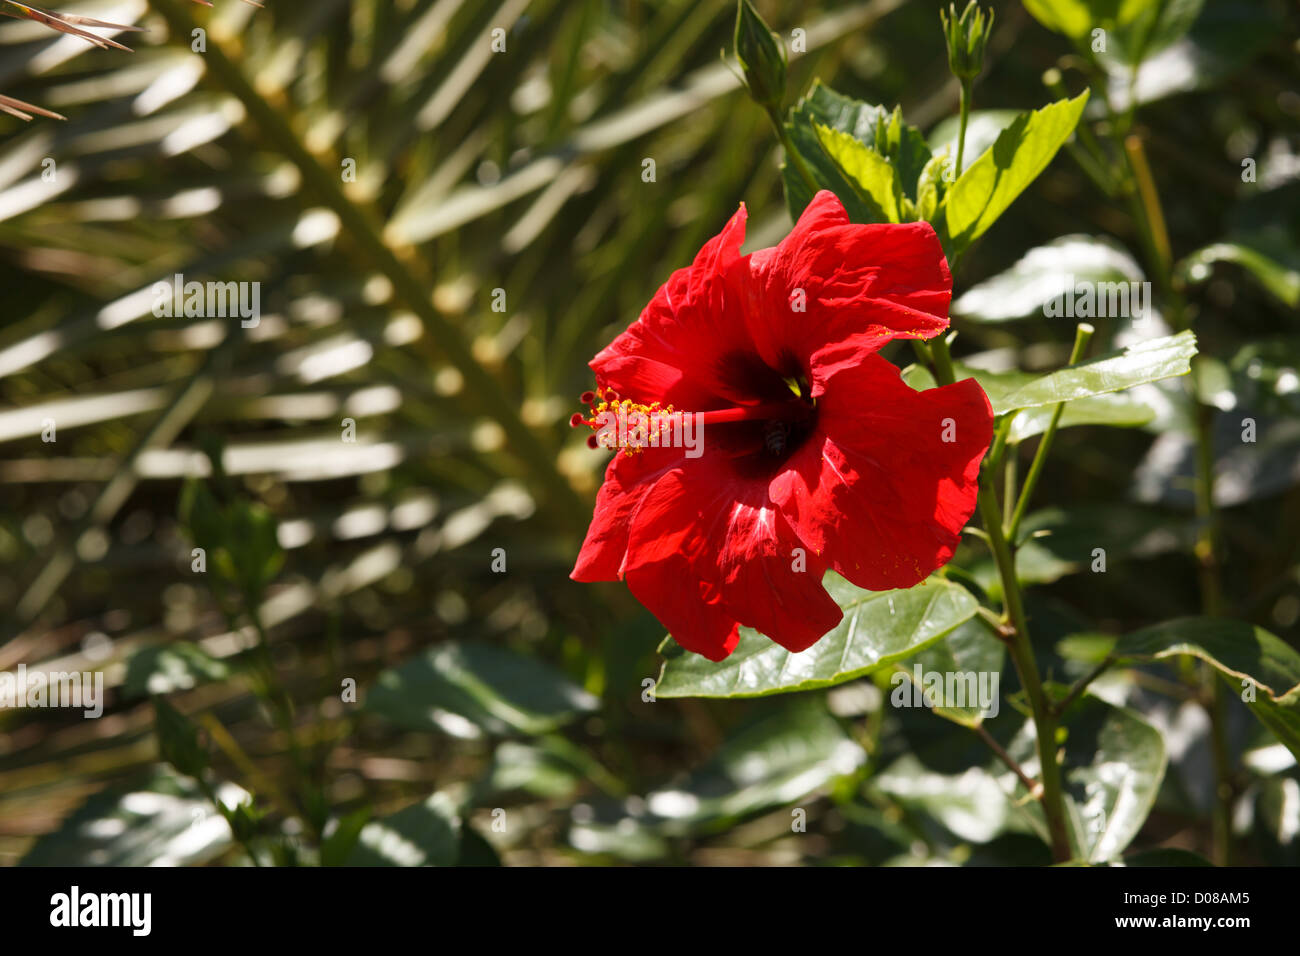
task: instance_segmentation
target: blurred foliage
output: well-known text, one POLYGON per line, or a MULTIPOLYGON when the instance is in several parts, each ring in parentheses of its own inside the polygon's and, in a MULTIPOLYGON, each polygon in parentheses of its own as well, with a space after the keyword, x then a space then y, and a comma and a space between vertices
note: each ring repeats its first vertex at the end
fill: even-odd
MULTIPOLYGON (((514 863, 1044 863, 1046 853, 1005 769, 962 721, 889 705, 885 674, 786 699, 653 700, 661 627, 617 585, 579 586, 567 580, 604 462, 565 426, 591 376, 585 365, 744 200, 752 211, 748 249, 774 244, 789 227, 777 139, 717 51, 732 48, 736 5, 728 0, 347 0, 199 6, 184 0, 84 0, 67 11, 140 27, 128 56, 24 20, 0 21, 0 91, 68 119, 0 117, 0 443, 0 669, 103 670, 109 699, 99 721, 65 710, 0 711, 0 862, 514 863), (155 285, 185 280, 260 283, 260 320, 154 316, 155 285)), ((1296 432, 1300 267, 1300 10, 1284 0, 1205 0, 1189 24, 1121 23, 1082 123, 1104 136, 1107 112, 1135 106, 1201 348, 1221 369, 1204 399, 1221 419, 1222 575, 1229 611, 1295 644, 1300 631, 1300 436, 1296 432), (1230 436, 1254 412, 1264 440, 1245 446, 1230 436)), ((1108 401, 1058 435, 1042 483, 1069 512, 1029 516, 1025 529, 1064 528, 1021 554, 1044 675, 1069 684, 1096 664, 1096 641, 1200 610, 1195 559, 1188 545, 1193 438, 1181 386, 1142 385, 1140 415, 1108 401), (1090 529, 1117 538, 1105 576, 1087 574, 1090 529)), ((959 360, 1016 388, 1068 356, 1074 324, 1046 317, 1027 287, 1035 272, 1139 271, 1148 240, 1122 197, 1101 194, 1087 154, 1074 141, 963 257, 955 292, 959 360), (994 284, 1016 268, 1018 303, 994 284)), ((953 142, 959 85, 949 74, 937 2, 757 3, 784 44, 803 29, 807 51, 789 58, 789 107, 814 79, 903 115, 937 148, 953 142)), ((1209 852, 1214 780, 1204 713, 1185 697, 1186 663, 1157 660, 1111 678, 1078 705, 1094 759, 1067 783, 1102 810, 1143 802, 1100 778, 1105 748, 1127 734, 1142 747, 1155 810, 1117 823, 1136 848, 1209 852)), ((1049 7, 1066 35, 1091 22, 1087 2, 999 3, 966 147, 968 166, 1015 116, 1090 85, 1069 40, 1044 28, 1049 7)), ((1297 862, 1296 760, 1227 695, 1239 853, 1256 862, 1297 862)), ((959 554, 949 576, 986 597, 998 589, 977 542, 959 554)), ((985 729, 1013 753, 1024 746, 1023 717, 1008 705, 985 729)), ((1100 319, 1098 353, 1132 344, 1128 322, 1100 319)), ((924 654, 974 656, 967 624, 924 654)))

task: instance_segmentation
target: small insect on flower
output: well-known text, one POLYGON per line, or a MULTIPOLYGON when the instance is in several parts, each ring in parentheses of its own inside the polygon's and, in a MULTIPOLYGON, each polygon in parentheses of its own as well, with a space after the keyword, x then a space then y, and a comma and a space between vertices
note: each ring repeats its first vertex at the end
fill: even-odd
POLYGON ((780 421, 771 421, 765 424, 764 439, 764 444, 768 453, 775 457, 780 457, 785 453, 790 433, 790 429, 788 423, 780 421))
POLYGON ((575 415, 572 423, 596 429, 611 409, 636 426, 594 444, 619 450, 608 466, 588 533, 571 576, 579 581, 622 580, 684 648, 721 661, 736 647, 739 625, 750 626, 792 651, 805 650, 839 622, 843 614, 820 583, 828 568, 867 590, 910 588, 950 559, 976 503, 978 468, 992 437, 993 411, 974 379, 918 393, 877 350, 895 338, 928 339, 946 330, 952 280, 938 239, 929 224, 855 225, 832 192, 821 191, 780 245, 741 256, 745 219, 743 206, 687 267, 673 273, 632 325, 591 361, 599 388, 583 397, 593 413, 575 415), (664 408, 701 431, 703 449, 691 451, 656 424, 640 426, 664 408), (808 559, 796 571, 789 558, 797 547, 808 559), (789 307, 796 289, 803 309, 796 314, 789 307), (946 419, 956 440, 941 440, 946 419))

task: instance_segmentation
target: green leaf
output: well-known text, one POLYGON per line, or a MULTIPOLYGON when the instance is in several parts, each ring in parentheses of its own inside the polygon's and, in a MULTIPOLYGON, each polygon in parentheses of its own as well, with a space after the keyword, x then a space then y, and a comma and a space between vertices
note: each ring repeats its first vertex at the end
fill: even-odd
POLYGON ((1119 659, 1158 660, 1177 655, 1189 655, 1206 661, 1222 673, 1259 720, 1300 759, 1300 653, 1272 633, 1248 623, 1225 618, 1179 618, 1125 635, 1118 640, 1113 653, 1119 659))
POLYGON ((1186 374, 1190 371, 1190 359, 1196 352, 1196 338, 1190 330, 1173 336, 1143 341, 1120 352, 1101 357, 1039 377, 1030 383, 996 399, 989 395, 996 414, 1001 415, 1017 409, 1056 404, 1127 389, 1137 385, 1186 374))
POLYGON ((963 251, 992 225, 1019 195, 1046 167, 1075 129, 1088 98, 1088 90, 1071 100, 1062 100, 1034 112, 1021 114, 1012 125, 1000 134, 992 147, 961 173, 949 190, 943 206, 943 223, 950 255, 963 251))
POLYGON ((1067 575, 1089 569, 1097 558, 1096 549, 1104 551, 1107 572, 1115 571, 1124 560, 1148 557, 1190 547, 1193 534, 1187 522, 1150 509, 1123 505, 1099 505, 1044 509, 1028 515, 1021 528, 1023 543, 1016 556, 1017 577, 1024 583, 1049 583, 1067 575))
POLYGON ((1286 22, 1282 6, 1264 3, 1252 4, 1213 2, 1198 10, 1199 0, 1167 0, 1160 19, 1143 48, 1138 23, 1096 57, 1109 76, 1109 97, 1113 110, 1129 108, 1131 92, 1139 105, 1188 91, 1213 88, 1253 60, 1274 41, 1286 22), (1139 52, 1143 57, 1134 82, 1133 64, 1139 52))
POLYGON ((226 542, 228 531, 224 516, 224 510, 212 494, 206 482, 190 477, 183 486, 179 500, 178 513, 182 525, 188 528, 194 544, 212 555, 226 542))
POLYGON ((285 556, 278 543, 277 521, 267 508, 259 503, 240 498, 232 504, 227 515, 230 528, 226 551, 218 553, 217 566, 229 579, 239 584, 254 601, 258 600, 283 566, 285 556))
POLYGON ((500 647, 481 643, 451 643, 439 645, 397 668, 382 672, 364 701, 364 708, 409 729, 442 731, 459 737, 476 737, 481 735, 544 734, 597 707, 599 701, 543 662, 500 647))
POLYGON ((1157 5, 1156 0, 1023 0, 1024 8, 1045 27, 1075 40, 1089 39, 1093 28, 1101 28, 1109 32, 1132 23, 1140 16, 1157 5))
POLYGON ((852 740, 819 699, 794 703, 762 718, 730 737, 710 761, 689 775, 680 785, 656 789, 644 798, 650 820, 662 833, 679 834, 720 825, 775 806, 788 805, 820 789, 838 777, 852 773, 866 761, 865 751, 852 740))
POLYGON ((1147 3, 1133 23, 1131 29, 1123 32, 1119 38, 1120 52, 1130 65, 1140 58, 1144 60, 1168 47, 1180 39, 1193 27, 1201 13, 1206 0, 1165 0, 1159 3, 1147 3))
POLYGON ((361 830, 356 842, 346 860, 346 866, 454 866, 457 862, 462 824, 456 804, 448 795, 439 792, 433 794, 423 802, 406 808, 394 814, 366 824, 361 830))
POLYGON ((1201 855, 1188 850, 1172 847, 1162 847, 1138 852, 1124 857, 1117 865, 1132 867, 1211 867, 1215 865, 1201 855))
POLYGON ((1276 866, 1295 866, 1300 864, 1300 808, 1300 774, 1293 768, 1287 772, 1256 781, 1241 798, 1241 804, 1248 814, 1247 819, 1253 824, 1250 835, 1252 847, 1266 864, 1276 866))
POLYGON ((917 183, 916 215, 919 220, 932 221, 946 194, 949 182, 945 175, 953 160, 946 146, 942 151, 936 153, 924 166, 917 183))
MULTIPOLYGON (((901 113, 846 97, 815 81, 813 87, 790 111, 785 126, 792 144, 820 187, 833 191, 841 199, 852 222, 886 222, 884 202, 870 198, 871 190, 857 185, 824 147, 817 127, 839 132, 889 164, 896 178, 891 189, 900 217, 916 197, 918 179, 931 154, 920 131, 902 121, 901 113)), ((782 168, 787 204, 792 218, 797 219, 814 194, 789 160, 782 168)), ((835 136, 836 148, 852 166, 876 165, 875 160, 859 156, 855 148, 835 136)), ((877 170, 866 178, 873 189, 881 173, 877 170)))
POLYGON ((186 690, 205 682, 226 679, 230 674, 230 669, 224 661, 212 657, 198 645, 185 641, 176 641, 169 644, 145 647, 133 654, 128 663, 123 688, 124 695, 130 698, 148 695, 165 695, 178 690, 186 690))
MULTIPOLYGON (((1067 403, 1057 428, 1091 425, 1118 427, 1137 427, 1149 424, 1156 416, 1156 410, 1140 399, 1124 393, 1107 393, 1067 403)), ((1038 379, 1036 375, 1020 371, 992 372, 959 363, 953 363, 957 379, 974 378, 984 389, 995 409, 1003 399, 1038 379)), ((1021 410, 1014 418, 1008 436, 1008 441, 1014 445, 1045 431, 1052 417, 1054 405, 1021 410)), ((911 386, 919 390, 935 387, 933 376, 925 366, 913 365, 903 371, 903 378, 911 386)))
MULTIPOLYGON (((1048 305, 1074 289, 1076 283, 1118 283, 1141 282, 1144 277, 1140 266, 1124 248, 1111 240, 1084 235, 1068 235, 1030 250, 1009 269, 970 288, 952 304, 952 313, 965 319, 980 322, 1000 322, 1034 316, 1043 316, 1048 305)), ((1099 292, 1099 300, 1106 294, 1104 286, 1099 292)))
POLYGON ((872 786, 902 804, 930 815, 960 839, 976 843, 986 843, 1004 831, 1011 819, 1011 808, 1007 796, 997 778, 983 768, 972 767, 960 774, 942 774, 926 768, 913 754, 906 754, 870 780, 872 786))
POLYGON ((165 698, 155 697, 153 701, 155 713, 155 728, 158 740, 160 758, 181 773, 191 777, 199 777, 207 767, 209 762, 207 750, 201 741, 198 726, 169 703, 165 698))
POLYGON ((817 124, 815 129, 820 145, 842 170, 871 212, 873 221, 896 223, 900 221, 900 186, 894 169, 886 158, 844 132, 817 124))
POLYGON ((656 689, 656 697, 753 697, 827 687, 849 681, 916 653, 974 615, 977 605, 975 598, 959 585, 936 577, 905 591, 871 592, 856 587, 830 572, 823 583, 845 613, 842 622, 810 648, 795 655, 749 628, 742 628, 738 646, 726 660, 716 663, 686 651, 669 638, 659 649, 666 659, 656 689))
POLYGON ((1265 413, 1300 416, 1300 335, 1289 335, 1251 342, 1239 349, 1225 368, 1227 380, 1218 384, 1229 389, 1231 397, 1225 401, 1221 395, 1203 395, 1201 400, 1227 411, 1241 407, 1265 413))
POLYGON ((466 823, 461 829, 457 865, 461 867, 499 867, 503 865, 502 859, 490 842, 466 823))
POLYGON ((338 819, 322 841, 320 851, 320 866, 343 866, 356 846, 362 830, 369 821, 371 813, 370 807, 364 807, 338 819))
POLYGON ((1288 256, 1286 251, 1268 247, 1265 243, 1250 243, 1244 240, 1213 243, 1192 253, 1178 263, 1177 273, 1189 282, 1197 283, 1209 278, 1213 271, 1212 266, 1217 263, 1232 263, 1242 267, 1259 282, 1264 289, 1290 308, 1300 307, 1300 267, 1296 263, 1295 250, 1288 256))
MULTIPOLYGON (((1077 859, 1095 863, 1116 859, 1138 834, 1153 805, 1165 773, 1167 759, 1163 739, 1159 731, 1131 711, 1107 703, 1087 693, 1068 708, 1063 721, 1067 730, 1063 771, 1070 834, 1077 859)), ((1040 773, 1032 722, 1028 720, 1007 749, 1033 779, 1040 773)), ((1039 804, 1032 802, 1026 809, 1042 835, 1046 831, 1039 804)), ((1026 796, 1023 786, 1009 771, 1006 778, 1015 785, 1020 799, 1026 796)))
POLYGON ((1108 45, 1105 51, 1112 59, 1130 66, 1167 47, 1185 34, 1196 20, 1205 0, 1069 0, 1024 0, 1025 8, 1047 28, 1069 37, 1079 45, 1095 50, 1093 30, 1102 29, 1108 45))
MULTIPOLYGON (((176 774, 167 767, 157 766, 137 785, 125 790, 111 790, 95 794, 64 820, 57 830, 40 837, 19 863, 25 866, 177 866, 207 862, 225 850, 233 843, 229 823, 203 795, 194 781, 176 774)), ((225 783, 216 788, 218 797, 228 806, 240 805, 250 797, 235 784, 225 783)))
MULTIPOLYGON (((1003 669, 1006 651, 1005 644, 992 635, 982 623, 973 618, 959 626, 937 642, 905 661, 894 665, 896 670, 907 676, 909 680, 914 679, 915 667, 920 667, 922 674, 952 674, 957 673, 1000 674, 1003 669)), ((973 728, 979 726, 985 718, 983 710, 976 701, 965 706, 933 706, 933 713, 964 726, 973 728)))
POLYGON ((552 748, 544 745, 527 744, 506 740, 495 748, 492 761, 481 785, 483 795, 523 791, 544 799, 565 800, 574 795, 584 779, 582 772, 552 748))
POLYGON ((912 200, 917 200, 919 179, 926 165, 931 161, 932 154, 921 131, 903 121, 901 107, 896 106, 893 112, 879 117, 876 125, 874 149, 887 159, 895 170, 898 186, 902 195, 912 200))

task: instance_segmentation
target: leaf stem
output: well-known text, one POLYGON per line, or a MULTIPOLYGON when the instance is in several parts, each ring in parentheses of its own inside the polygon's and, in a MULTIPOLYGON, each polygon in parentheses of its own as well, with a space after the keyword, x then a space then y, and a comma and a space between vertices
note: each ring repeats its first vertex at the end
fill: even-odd
MULTIPOLYGON (((1040 441, 1024 482, 1013 512, 1006 526, 1006 536, 1014 543, 1018 538, 1018 531, 1045 464, 1066 403, 1062 402, 1055 406, 1051 419, 1040 441)), ((1089 323, 1080 323, 1076 329, 1076 336, 1067 367, 1075 365, 1082 357, 1095 330, 1089 323)), ((1008 488, 1008 498, 1012 492, 1008 488)))
POLYGON ((1064 698, 1052 706, 1053 713, 1058 716, 1064 713, 1071 703, 1098 677, 1113 665, 1114 660, 1108 655, 1095 668, 1080 679, 1072 686, 1064 698))
POLYGON ((1028 793, 1036 797, 1041 797, 1041 787, 1030 778, 1019 764, 992 736, 981 723, 973 727, 976 733, 1011 771, 1016 775, 1028 793))

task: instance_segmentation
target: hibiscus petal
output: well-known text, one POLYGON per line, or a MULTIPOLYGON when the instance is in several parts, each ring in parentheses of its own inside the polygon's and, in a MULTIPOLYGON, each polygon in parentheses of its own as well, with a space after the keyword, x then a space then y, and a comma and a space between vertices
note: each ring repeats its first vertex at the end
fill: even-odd
POLYGON ((759 402, 755 387, 761 392, 782 381, 756 359, 740 307, 740 300, 724 278, 738 264, 745 231, 746 211, 743 204, 720 233, 706 243, 690 267, 673 272, 636 321, 590 362, 600 384, 613 388, 619 395, 646 404, 655 400, 691 411, 709 410, 738 402, 759 402))
POLYGON ((979 466, 992 438, 993 414, 986 395, 973 379, 919 393, 903 383, 896 368, 876 355, 859 365, 844 367, 827 380, 818 404, 818 430, 771 482, 770 493, 800 537, 834 569, 856 585, 873 590, 911 587, 949 560, 976 505, 979 466))
POLYGON ((645 448, 639 453, 631 455, 616 453, 607 467, 604 481, 598 493, 591 523, 570 577, 575 581, 589 582, 617 580, 622 577, 632 518, 643 499, 658 478, 681 463, 685 450, 645 448))
POLYGON ((741 623, 753 628, 792 652, 804 651, 842 620, 842 611, 821 584, 826 566, 817 556, 809 554, 770 499, 761 506, 738 502, 728 521, 726 543, 719 555, 725 604, 741 623))
POLYGON ((676 558, 637 568, 627 573, 626 581, 631 592, 665 627, 678 644, 713 661, 721 661, 732 653, 739 641, 738 623, 727 609, 717 602, 708 602, 700 592, 698 584, 690 579, 691 569, 684 559, 676 558))
POLYGON ((768 497, 766 482, 737 475, 730 460, 713 449, 714 454, 687 461, 657 480, 636 511, 627 550, 626 575, 630 588, 685 647, 703 646, 716 653, 724 619, 750 626, 794 652, 804 650, 838 623, 843 613, 820 585, 826 564, 814 555, 797 556, 793 551, 803 545, 768 497))
POLYGON ((776 248, 754 252, 741 263, 749 268, 732 281, 746 300, 746 318, 752 338, 764 362, 788 374, 817 369, 818 364, 856 363, 894 338, 931 338, 946 328, 952 277, 934 229, 927 223, 852 225, 835 195, 824 189, 813 199, 789 235, 776 248))

